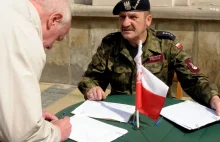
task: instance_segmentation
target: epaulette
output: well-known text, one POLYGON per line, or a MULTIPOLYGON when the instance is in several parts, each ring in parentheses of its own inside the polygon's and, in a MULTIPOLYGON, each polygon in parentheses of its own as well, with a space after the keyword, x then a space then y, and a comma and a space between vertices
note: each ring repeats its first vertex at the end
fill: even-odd
POLYGON ((175 35, 172 34, 172 33, 164 31, 157 31, 156 34, 157 37, 163 39, 168 39, 175 40, 176 39, 175 35))
POLYGON ((105 36, 104 39, 106 40, 110 39, 115 38, 121 35, 120 32, 114 32, 116 33, 111 33, 105 36))
POLYGON ((103 42, 111 43, 121 39, 120 36, 121 38, 121 33, 119 32, 114 32, 116 33, 111 33, 107 35, 103 38, 103 42))

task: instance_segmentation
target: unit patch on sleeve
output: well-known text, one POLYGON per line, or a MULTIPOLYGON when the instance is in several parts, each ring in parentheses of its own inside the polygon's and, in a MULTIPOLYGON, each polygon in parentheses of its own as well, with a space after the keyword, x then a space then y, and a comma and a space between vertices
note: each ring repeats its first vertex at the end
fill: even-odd
POLYGON ((185 60, 185 62, 187 66, 191 72, 196 74, 199 73, 200 69, 193 64, 190 58, 189 58, 185 60))

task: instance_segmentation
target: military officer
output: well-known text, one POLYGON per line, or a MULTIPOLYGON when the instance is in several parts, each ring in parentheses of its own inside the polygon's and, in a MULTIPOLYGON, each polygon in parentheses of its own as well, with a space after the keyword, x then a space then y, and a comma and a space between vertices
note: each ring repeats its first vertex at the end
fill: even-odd
POLYGON ((134 60, 138 50, 138 44, 141 39, 143 44, 142 64, 156 76, 169 86, 171 86, 175 71, 184 91, 195 100, 200 103, 215 109, 217 114, 220 115, 220 99, 216 85, 210 83, 206 76, 201 73, 199 68, 192 63, 191 56, 184 51, 181 43, 179 43, 175 36, 168 32, 151 30, 149 27, 151 25, 152 17, 150 10, 150 4, 148 0, 122 0, 117 3, 113 10, 113 15, 119 15, 119 20, 120 32, 112 33, 103 38, 101 43, 97 50, 97 52, 93 57, 85 73, 81 82, 79 82, 78 87, 84 95, 86 99, 93 100, 101 100, 106 98, 104 91, 110 83, 111 87, 111 91, 110 95, 117 94, 135 94, 136 74, 136 66, 134 60))

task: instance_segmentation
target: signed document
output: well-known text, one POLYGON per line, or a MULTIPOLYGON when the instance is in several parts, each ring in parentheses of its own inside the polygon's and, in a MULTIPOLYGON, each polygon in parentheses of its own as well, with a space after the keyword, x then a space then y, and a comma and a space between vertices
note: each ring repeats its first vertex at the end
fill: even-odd
POLYGON ((73 114, 77 114, 94 118, 104 119, 113 120, 121 122, 128 122, 131 116, 134 114, 135 110, 135 106, 123 104, 116 103, 112 103, 100 101, 91 101, 87 100, 73 111, 72 112, 73 114))

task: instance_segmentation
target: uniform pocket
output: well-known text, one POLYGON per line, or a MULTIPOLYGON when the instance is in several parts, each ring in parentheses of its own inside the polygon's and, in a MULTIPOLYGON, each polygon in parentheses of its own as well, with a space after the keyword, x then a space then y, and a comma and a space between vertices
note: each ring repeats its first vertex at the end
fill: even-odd
POLYGON ((168 76, 168 72, 169 74, 168 69, 168 63, 165 59, 164 61, 151 63, 145 63, 144 66, 152 73, 165 83, 167 84, 169 79, 168 76))
POLYGON ((121 65, 119 66, 114 66, 112 72, 112 77, 111 84, 114 89, 117 90, 125 91, 128 87, 130 83, 132 71, 131 68, 130 68, 126 66, 121 65))
POLYGON ((145 63, 144 65, 148 70, 154 74, 160 73, 163 67, 163 62, 158 62, 154 63, 145 63))

